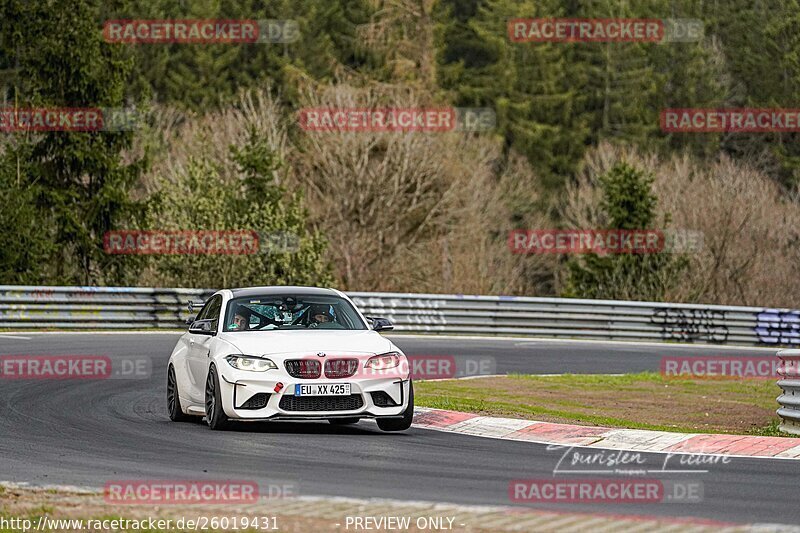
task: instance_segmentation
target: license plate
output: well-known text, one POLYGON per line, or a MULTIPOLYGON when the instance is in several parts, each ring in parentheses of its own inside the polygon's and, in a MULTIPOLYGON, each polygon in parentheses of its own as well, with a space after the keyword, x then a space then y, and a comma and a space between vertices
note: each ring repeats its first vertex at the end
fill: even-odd
POLYGON ((328 396, 351 395, 351 384, 333 384, 329 383, 327 384, 312 384, 308 385, 304 384, 295 384, 295 396, 328 396))

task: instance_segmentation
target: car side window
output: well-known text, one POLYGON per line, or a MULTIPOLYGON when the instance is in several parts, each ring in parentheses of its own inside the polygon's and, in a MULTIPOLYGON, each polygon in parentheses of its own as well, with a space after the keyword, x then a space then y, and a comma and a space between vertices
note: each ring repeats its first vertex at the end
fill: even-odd
POLYGON ((207 311, 203 319, 212 321, 212 329, 216 330, 220 315, 222 296, 215 296, 209 303, 207 311))
POLYGON ((194 320, 197 321, 202 320, 207 317, 210 308, 213 303, 213 298, 206 302, 206 303, 201 310, 196 316, 194 320))

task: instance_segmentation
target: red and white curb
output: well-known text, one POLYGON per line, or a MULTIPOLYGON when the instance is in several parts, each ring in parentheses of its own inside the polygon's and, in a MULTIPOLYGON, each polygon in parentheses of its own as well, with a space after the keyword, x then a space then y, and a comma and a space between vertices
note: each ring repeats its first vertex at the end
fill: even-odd
POLYGON ((414 427, 489 438, 550 444, 643 452, 682 453, 782 459, 800 459, 800 438, 792 438, 718 434, 695 434, 585 426, 483 416, 462 412, 416 407, 414 421, 414 427))

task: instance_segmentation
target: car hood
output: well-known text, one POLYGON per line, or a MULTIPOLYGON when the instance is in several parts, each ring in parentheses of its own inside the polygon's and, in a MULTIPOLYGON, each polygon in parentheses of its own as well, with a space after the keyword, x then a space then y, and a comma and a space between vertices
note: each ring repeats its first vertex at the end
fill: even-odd
POLYGON ((364 353, 365 354, 379 354, 397 350, 393 343, 376 332, 369 330, 347 331, 274 331, 265 331, 232 332, 220 334, 220 338, 236 347, 242 354, 259 356, 268 355, 294 353, 304 353, 315 354, 321 352, 331 355, 364 353))

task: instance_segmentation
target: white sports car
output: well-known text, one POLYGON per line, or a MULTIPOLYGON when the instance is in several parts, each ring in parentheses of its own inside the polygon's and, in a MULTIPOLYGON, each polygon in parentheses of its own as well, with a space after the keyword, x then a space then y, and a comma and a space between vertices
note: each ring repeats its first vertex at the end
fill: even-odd
POLYGON ((208 299, 186 333, 182 335, 172 353, 168 365, 167 400, 170 420, 179 421, 205 416, 211 429, 223 429, 233 420, 249 421, 326 419, 335 424, 353 424, 364 418, 375 418, 381 430, 400 431, 410 428, 414 404, 408 361, 402 351, 377 332, 393 329, 387 319, 364 317, 347 296, 337 290, 305 287, 264 287, 220 290, 208 299))

